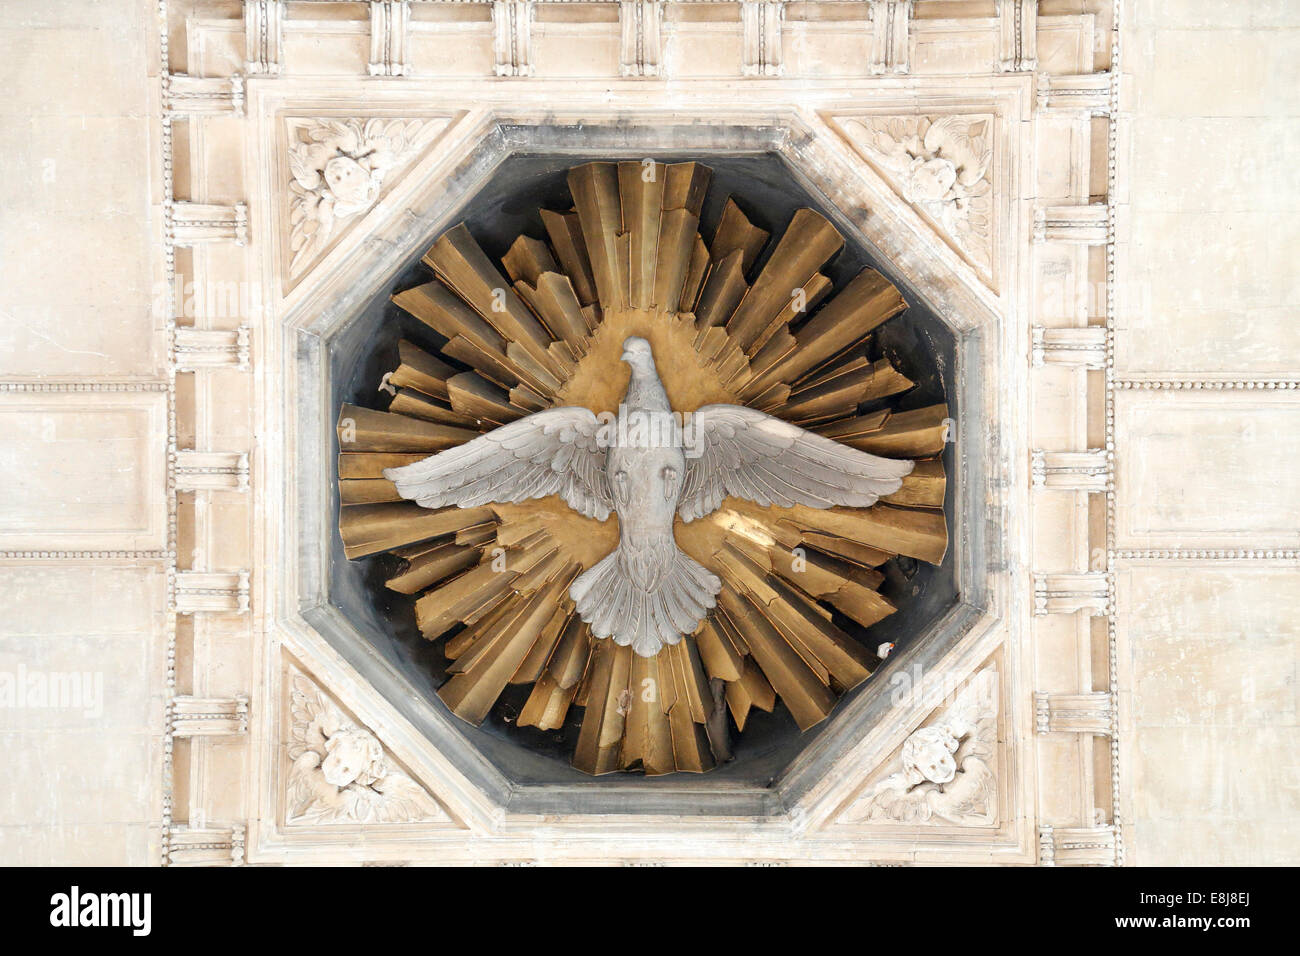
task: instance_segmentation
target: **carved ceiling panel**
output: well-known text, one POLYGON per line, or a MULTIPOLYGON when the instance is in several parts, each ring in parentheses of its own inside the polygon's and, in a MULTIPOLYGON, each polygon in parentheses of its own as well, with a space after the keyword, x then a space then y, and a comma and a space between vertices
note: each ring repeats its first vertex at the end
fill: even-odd
MULTIPOLYGON (((1108 339, 1075 349, 1106 317, 1076 310, 1053 292, 1086 284, 1108 235, 1090 200, 1106 190, 1089 179, 1094 106, 1075 110, 1068 80, 1093 71, 1093 16, 1032 16, 1018 2, 917 19, 912 4, 876 4, 861 23, 788 5, 736 19, 735 62, 692 58, 734 27, 655 3, 619 4, 619 15, 557 19, 544 3, 499 5, 456 25, 388 3, 365 20, 286 18, 284 3, 256 0, 238 21, 214 13, 189 20, 184 51, 168 54, 168 137, 183 129, 190 158, 166 184, 168 269, 258 288, 260 314, 240 323, 203 313, 173 328, 197 422, 245 409, 246 423, 206 429, 197 490, 182 492, 179 525, 212 560, 177 570, 173 645, 235 655, 248 681, 247 703, 212 701, 211 738, 245 741, 252 765, 239 819, 203 826, 205 793, 168 809, 168 858, 199 860, 202 846, 256 862, 406 861, 1036 861, 1050 827, 1107 827, 1117 860, 1123 843, 1105 781, 1068 780, 1069 799, 1040 801, 1039 767, 1092 766, 1104 739, 1071 730, 1066 698, 1110 683, 1060 664, 1106 658, 1108 600, 1071 605, 1066 572, 1094 573, 1087 499, 1109 480, 1090 465, 1087 487, 1072 485, 1062 453, 1088 451, 1086 364, 1106 360, 1108 339), (629 375, 619 359, 633 339, 646 340, 673 410, 740 404, 848 448, 917 465, 876 503, 824 509, 730 503, 675 529, 677 546, 719 580, 718 605, 670 629, 654 657, 617 643, 621 621, 585 620, 569 586, 617 544, 617 526, 553 501, 421 508, 383 473, 563 404, 614 411, 629 375), (770 156, 814 202, 812 214, 765 223, 737 188, 732 210, 702 228, 695 174, 742 156, 770 156), (502 242, 476 225, 475 200, 513 157, 549 155, 602 164, 533 223, 533 208, 493 207, 516 230, 502 242), (877 580, 895 556, 952 566, 959 600, 883 662, 863 629, 908 612, 877 580), (818 729, 767 776, 728 783, 709 720, 759 721, 765 704, 818 729), (942 394, 910 407, 908 370, 868 337, 899 322, 897 304, 929 309, 953 341, 942 394), (588 712, 557 754, 587 771, 646 770, 590 777, 554 766, 475 727, 513 686, 537 728, 588 712), (871 254, 872 272, 832 277, 824 265, 842 242, 871 254), (400 558, 359 584, 346 569, 384 551, 400 558), (1059 532, 1045 553, 1031 529, 1049 511, 1059 532), (507 558, 502 602, 492 600, 494 547, 507 558), (221 521, 242 521, 242 545, 225 545, 221 521), (403 619, 413 641, 371 639, 403 619), (1037 692, 1046 693, 1047 728, 1035 738, 1037 692), (247 495, 246 506, 207 509, 220 494, 247 495), (648 675, 658 689, 647 701, 631 692, 648 675), (902 679, 928 688, 899 704, 902 679), (1033 492, 1037 463, 1052 476, 1033 492)), ((213 742, 176 721, 167 734, 194 761, 220 761, 213 742)))

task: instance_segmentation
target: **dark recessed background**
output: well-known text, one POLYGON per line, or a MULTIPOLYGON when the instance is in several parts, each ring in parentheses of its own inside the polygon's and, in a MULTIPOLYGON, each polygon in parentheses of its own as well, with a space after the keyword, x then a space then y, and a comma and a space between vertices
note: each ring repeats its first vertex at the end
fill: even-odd
MULTIPOLYGON (((426 642, 414 626, 413 598, 388 591, 383 585, 398 563, 389 554, 348 562, 337 534, 338 488, 331 483, 330 599, 388 661, 406 675, 418 692, 442 709, 436 691, 446 678, 441 641, 426 642)), ((825 270, 839 288, 866 266, 877 268, 898 285, 910 307, 877 331, 874 348, 919 385, 893 403, 899 411, 949 400, 952 417, 955 344, 952 334, 892 267, 873 250, 846 236, 846 245, 825 270)), ((538 208, 568 209, 571 205, 565 179, 568 168, 589 160, 582 156, 521 153, 503 160, 488 184, 462 207, 459 216, 490 257, 497 261, 520 233, 545 239, 538 208)), ((430 281, 434 275, 418 258, 438 235, 430 235, 383 292, 370 301, 356 320, 362 334, 344 337, 363 346, 330 351, 333 408, 345 402, 384 410, 387 396, 376 389, 384 374, 396 367, 396 343, 405 337, 435 353, 445 340, 389 302, 390 294, 430 281)), ((632 774, 613 774, 594 779, 567 766, 583 710, 572 707, 566 727, 552 733, 517 727, 514 721, 531 687, 510 688, 479 729, 455 720, 458 727, 501 771, 519 783, 583 782, 592 786, 627 785, 632 774)), ((656 158, 666 162, 693 160, 709 165, 714 173, 702 216, 701 235, 711 238, 727 196, 733 196, 750 219, 778 239, 798 208, 810 207, 836 219, 828 204, 806 191, 776 154, 696 155, 656 158)), ((880 591, 898 607, 898 612, 867 630, 838 614, 835 623, 873 649, 885 640, 896 643, 895 655, 903 653, 957 602, 952 547, 940 568, 906 558, 895 559, 881 568, 887 579, 880 591)), ((801 734, 781 703, 772 714, 752 711, 744 735, 733 735, 734 761, 702 776, 635 777, 639 787, 689 777, 703 787, 766 786, 830 721, 801 734)), ((951 530, 954 495, 950 480, 945 508, 951 530)), ((953 445, 944 454, 945 468, 952 474, 953 445)), ((754 274, 776 245, 771 240, 754 274)), ((863 692, 870 680, 845 697, 863 692)))

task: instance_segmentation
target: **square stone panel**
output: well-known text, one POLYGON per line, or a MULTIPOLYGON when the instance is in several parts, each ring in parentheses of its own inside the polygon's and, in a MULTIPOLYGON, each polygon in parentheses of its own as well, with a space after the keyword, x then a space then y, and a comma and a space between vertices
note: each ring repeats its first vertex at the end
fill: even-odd
POLYGON ((1119 457, 1116 476, 1116 545, 1120 548, 1295 548, 1300 541, 1300 474, 1294 465, 1300 458, 1300 402, 1295 391, 1259 388, 1228 391, 1168 389, 1119 391, 1116 398, 1116 442, 1123 447, 1140 448, 1142 452, 1119 457))
MULTIPOLYGON (((490 104, 493 114, 471 112, 393 187, 389 204, 366 220, 364 232, 338 246, 273 309, 277 321, 259 328, 253 354, 283 377, 261 396, 258 417, 287 444, 265 448, 255 494, 260 563, 255 566, 254 611, 265 622, 263 718, 256 723, 265 821, 278 819, 284 754, 273 732, 290 697, 274 676, 277 647, 288 649, 318 681, 368 724, 453 816, 500 835, 493 854, 516 854, 510 835, 528 832, 541 813, 571 835, 559 850, 572 859, 601 844, 599 814, 612 813, 653 841, 664 821, 690 819, 719 838, 707 852, 734 856, 724 829, 738 819, 761 827, 764 855, 788 853, 792 821, 820 819, 889 755, 926 714, 894 708, 888 692, 890 675, 906 666, 961 683, 998 645, 1008 643, 1003 686, 1020 686, 1027 604, 1010 585, 1009 567, 1027 561, 1027 507, 1008 508, 1008 496, 1028 494, 1023 391, 1028 331, 1009 328, 999 318, 1001 303, 895 192, 813 113, 790 109, 775 89, 766 91, 754 116, 720 125, 711 93, 667 127, 653 113, 639 112, 635 94, 624 109, 611 110, 584 94, 571 98, 571 112, 539 126, 535 105, 557 94, 537 83, 520 102, 490 104), (769 786, 718 789, 679 779, 514 783, 468 739, 464 726, 432 704, 332 606, 326 544, 336 532, 322 497, 333 469, 329 441, 336 412, 322 347, 345 347, 356 333, 348 318, 437 235, 461 218, 468 198, 512 152, 544 150, 558 133, 570 150, 580 129, 586 156, 688 155, 706 162, 712 150, 775 152, 827 206, 838 229, 879 251, 904 291, 927 299, 958 335, 957 464, 950 473, 958 501, 952 544, 964 600, 937 626, 943 636, 890 663, 861 695, 840 711, 799 761, 769 786), (864 744, 862 727, 877 728, 864 744)), ((273 190, 279 180, 278 117, 339 108, 344 95, 283 80, 250 88, 249 111, 258 118, 257 188, 273 190)), ((1002 758, 1007 810, 1000 829, 960 833, 944 823, 928 839, 956 848, 996 845, 1016 859, 1032 851, 1024 813, 1023 758, 1002 758)), ((1010 236, 1022 236, 1027 207, 1012 198, 1018 125, 1003 122, 990 182, 1010 236)), ((883 856, 911 853, 912 841, 895 833, 858 831, 818 838, 813 854, 861 854, 867 844, 883 856)), ((326 853, 335 836, 294 837, 258 823, 249 839, 267 859, 326 853)), ((250 253, 270 288, 276 288, 274 247, 279 243, 274 201, 255 205, 263 217, 251 223, 250 253)), ((1021 115, 1025 86, 1007 83, 992 100, 963 95, 961 107, 988 114, 1021 115)), ((394 116, 405 102, 436 110, 439 95, 411 83, 373 105, 394 116)), ((1027 718, 1010 689, 1005 718, 1011 728, 1027 718)), ((1016 274, 1017 245, 998 268, 1016 274)), ((1025 738, 1010 730, 997 746, 1014 747, 1025 738)), ((410 853, 398 836, 383 854, 410 853)), ((464 105, 455 90, 441 93, 464 105)))
POLYGON ((33 549, 86 550, 152 550, 166 547, 166 395, 160 391, 120 391, 112 392, 8 392, 0 395, 0 466, 12 479, 0 505, 0 548, 11 550, 33 549))

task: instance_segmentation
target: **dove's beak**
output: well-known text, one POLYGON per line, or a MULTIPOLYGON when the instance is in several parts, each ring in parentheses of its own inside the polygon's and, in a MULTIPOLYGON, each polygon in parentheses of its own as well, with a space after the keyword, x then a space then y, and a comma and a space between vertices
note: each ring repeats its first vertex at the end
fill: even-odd
POLYGON ((620 356, 620 360, 626 362, 630 362, 632 356, 629 351, 625 350, 620 356))

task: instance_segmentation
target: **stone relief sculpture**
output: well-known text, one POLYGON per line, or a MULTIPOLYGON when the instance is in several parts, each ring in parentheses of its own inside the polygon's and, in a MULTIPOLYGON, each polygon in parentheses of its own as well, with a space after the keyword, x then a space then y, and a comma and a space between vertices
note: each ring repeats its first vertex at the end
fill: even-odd
POLYGON ((900 291, 871 267, 837 285, 824 271, 846 242, 829 220, 811 208, 796 209, 780 238, 753 223, 732 196, 717 204, 717 222, 699 231, 712 171, 701 164, 637 161, 584 163, 567 172, 568 196, 493 261, 464 223, 444 231, 422 258, 433 275, 391 297, 419 326, 396 346, 396 367, 384 375, 386 411, 344 403, 338 421, 339 531, 348 559, 386 555, 377 566, 388 590, 413 597, 415 624, 446 660, 437 697, 469 724, 533 729, 571 740, 572 765, 583 772, 705 773, 734 753, 728 735, 744 733, 752 714, 782 707, 800 731, 827 719, 840 695, 866 680, 881 661, 860 633, 897 610, 881 589, 895 556, 940 565, 947 549, 944 455, 952 419, 942 394, 907 377, 875 332, 908 307, 900 291))
POLYGON ((574 580, 568 590, 577 612, 597 639, 610 638, 647 659, 694 631, 715 603, 721 579, 677 548, 673 532, 675 515, 687 523, 716 511, 729 494, 763 506, 868 507, 899 489, 914 462, 879 457, 848 447, 752 408, 717 403, 698 408, 683 427, 675 417, 657 371, 650 343, 635 335, 625 340, 621 359, 631 367, 630 381, 617 417, 601 421, 587 408, 563 407, 541 411, 411 465, 383 471, 402 497, 428 508, 520 502, 558 493, 577 512, 604 521, 612 510, 619 516, 619 547, 574 580))
POLYGON ((841 822, 951 823, 968 826, 995 825, 998 817, 998 794, 993 762, 997 735, 998 685, 996 670, 989 668, 979 673, 957 696, 936 722, 914 731, 903 744, 895 763, 897 769, 871 786, 852 806, 841 822))
POLYGON ((392 765, 378 740, 368 731, 349 721, 339 708, 302 674, 295 674, 291 685, 291 738, 288 751, 292 764, 288 779, 287 822, 297 824, 366 823, 397 823, 445 821, 448 816, 426 791, 403 772, 392 765))
POLYGON ((922 208, 946 231, 959 248, 985 269, 990 265, 990 209, 991 117, 944 116, 940 117, 872 117, 842 121, 848 135, 889 173, 905 200, 922 208))
POLYGON ((299 271, 326 248, 339 223, 369 210, 378 199, 387 172, 409 159, 417 147, 416 137, 425 125, 424 120, 368 119, 320 119, 291 130, 298 138, 287 151, 291 180, 290 239, 291 273, 299 271))

